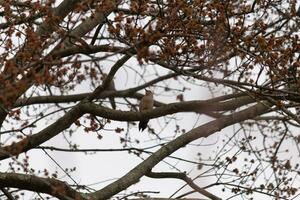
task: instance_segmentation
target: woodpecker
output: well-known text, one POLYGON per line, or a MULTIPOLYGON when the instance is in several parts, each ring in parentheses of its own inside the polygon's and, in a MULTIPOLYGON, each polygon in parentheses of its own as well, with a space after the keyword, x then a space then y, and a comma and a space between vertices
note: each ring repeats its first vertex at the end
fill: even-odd
MULTIPOLYGON (((115 91, 116 89, 115 90, 115 85, 113 80, 111 80, 108 85, 107 88, 107 90, 111 91, 115 91)), ((109 97, 109 100, 112 108, 115 109, 116 109, 116 105, 115 101, 113 97, 109 97)), ((103 82, 107 77, 107 74, 105 73, 103 73, 102 78, 103 82)))
MULTIPOLYGON (((140 112, 148 110, 152 110, 153 108, 154 101, 153 100, 153 93, 149 90, 145 90, 145 94, 143 98, 141 100, 139 106, 139 110, 140 112)), ((145 128, 146 130, 147 125, 149 121, 150 120, 141 120, 139 123, 139 131, 144 131, 145 128)))
MULTIPOLYGON (((299 67, 299 62, 296 62, 292 64, 291 65, 288 69, 288 89, 291 91, 299 94, 300 90, 299 86, 299 77, 298 70, 300 66, 299 67)), ((296 115, 299 119, 300 117, 300 107, 298 106, 295 108, 296 112, 296 115)))

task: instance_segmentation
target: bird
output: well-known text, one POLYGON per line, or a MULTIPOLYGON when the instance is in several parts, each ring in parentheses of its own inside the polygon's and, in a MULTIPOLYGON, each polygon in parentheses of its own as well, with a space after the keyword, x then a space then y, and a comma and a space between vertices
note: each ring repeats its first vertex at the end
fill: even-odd
MULTIPOLYGON (((298 70, 300 66, 299 62, 296 62, 290 65, 288 69, 288 78, 287 80, 288 84, 287 89, 288 87, 289 91, 294 92, 299 94, 300 93, 299 76, 298 70)), ((298 105, 295 107, 296 113, 296 115, 299 119, 300 117, 300 107, 298 105)))
MULTIPOLYGON (((149 90, 145 90, 145 94, 142 98, 139 105, 139 110, 140 112, 148 110, 152 110, 153 108, 154 101, 153 98, 153 93, 149 90)), ((139 131, 144 131, 146 128, 149 121, 150 120, 141 120, 139 123, 139 131)))
MULTIPOLYGON (((116 91, 114 82, 115 81, 111 80, 108 85, 106 89, 110 91, 116 91)), ((116 105, 115 101, 113 97, 109 97, 109 99, 111 106, 114 110, 116 109, 116 105)), ((107 74, 105 73, 103 73, 102 78, 103 82, 107 77, 107 74)))

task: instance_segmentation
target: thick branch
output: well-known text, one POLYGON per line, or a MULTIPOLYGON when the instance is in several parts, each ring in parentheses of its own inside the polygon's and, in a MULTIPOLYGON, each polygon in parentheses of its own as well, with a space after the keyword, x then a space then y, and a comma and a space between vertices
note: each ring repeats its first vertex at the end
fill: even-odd
POLYGON ((218 111, 231 110, 249 104, 254 101, 249 97, 241 97, 240 99, 236 99, 226 102, 217 103, 209 100, 197 101, 190 101, 175 103, 171 103, 154 109, 150 111, 140 112, 124 111, 120 111, 114 110, 97 105, 93 103, 85 103, 80 105, 80 107, 84 113, 88 113, 105 118, 113 120, 122 121, 139 121, 139 120, 155 118, 163 116, 180 112, 186 112, 205 113, 211 111, 218 111))
POLYGON ((79 199, 83 200, 85 199, 82 194, 73 189, 64 182, 55 179, 49 178, 43 178, 31 175, 20 174, 16 173, 1 173, 0 171, 0 187, 5 187, 22 189, 37 192, 45 193, 58 198, 59 199, 64 200, 79 199))
POLYGON ((53 21, 46 21, 42 24, 40 26, 38 30, 38 34, 40 35, 44 35, 55 30, 58 26, 57 25, 75 8, 76 4, 80 2, 79 0, 63 0, 65 1, 61 2, 59 6, 54 9, 53 10, 53 14, 56 18, 56 23, 53 23, 53 21))
POLYGON ((58 134, 62 131, 66 129, 71 126, 72 123, 77 119, 83 115, 83 114, 79 108, 78 110, 78 106, 75 106, 62 117, 52 124, 46 128, 35 134, 27 137, 19 142, 3 147, 0 152, 0 160, 2 160, 8 158, 13 155, 17 155, 21 153, 25 152, 45 142, 58 134))
MULTIPOLYGON (((73 30, 71 31, 70 36, 82 37, 83 36, 93 30, 97 25, 102 24, 105 22, 107 16, 114 10, 115 10, 120 2, 120 0, 104 0, 106 1, 102 1, 102 6, 106 7, 105 8, 105 10, 98 11, 90 17, 86 19, 85 20, 84 22, 79 25, 73 30)), ((69 47, 70 46, 74 46, 69 44, 70 41, 67 41, 64 45, 69 47)))

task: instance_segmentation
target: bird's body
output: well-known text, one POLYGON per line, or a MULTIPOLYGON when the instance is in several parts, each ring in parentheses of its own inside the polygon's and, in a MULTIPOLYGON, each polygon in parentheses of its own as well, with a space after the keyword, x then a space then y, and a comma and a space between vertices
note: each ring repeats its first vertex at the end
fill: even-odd
MULTIPOLYGON (((289 91, 300 94, 299 75, 299 68, 300 66, 297 61, 296 63, 292 64, 288 69, 287 86, 285 89, 289 89, 287 90, 289 91)), ((297 103, 295 109, 296 112, 295 113, 297 118, 300 118, 300 107, 299 103, 297 103)))
POLYGON ((108 88, 107 86, 107 90, 111 90, 115 91, 116 89, 115 90, 115 85, 113 80, 112 79, 109 83, 108 88))
MULTIPOLYGON (((106 89, 111 91, 115 91, 116 89, 115 90, 115 85, 113 80, 111 80, 108 85, 106 89)), ((111 105, 113 109, 116 109, 116 105, 115 101, 113 97, 109 97, 109 100, 111 105)), ((105 72, 102 76, 102 78, 104 81, 107 77, 107 75, 105 72)))
MULTIPOLYGON (((139 110, 140 112, 148 110, 152 110, 153 108, 154 102, 153 98, 153 94, 150 90, 146 90, 146 92, 144 96, 141 100, 139 106, 139 110)), ((141 120, 139 123, 139 130, 144 131, 142 130, 146 129, 147 125, 149 121, 150 120, 141 120)))

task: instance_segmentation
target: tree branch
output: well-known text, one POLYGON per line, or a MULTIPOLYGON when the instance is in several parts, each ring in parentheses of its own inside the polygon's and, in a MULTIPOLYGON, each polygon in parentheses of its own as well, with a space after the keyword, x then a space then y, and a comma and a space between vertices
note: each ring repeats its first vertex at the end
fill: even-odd
POLYGON ((120 69, 123 65, 127 61, 131 58, 131 55, 128 55, 126 54, 114 64, 106 78, 102 84, 95 89, 91 95, 87 97, 87 100, 91 101, 99 96, 107 88, 109 84, 112 80, 114 76, 118 69, 120 69))
POLYGON ((16 143, 13 143, 10 145, 0 148, 0 160, 2 160, 10 157, 13 155, 17 155, 21 153, 25 152, 45 142, 58 134, 62 131, 70 127, 73 122, 83 115, 83 114, 79 108, 78 107, 80 106, 75 106, 62 117, 60 118, 55 122, 39 132, 24 139, 16 143))
MULTIPOLYGON (((39 96, 27 98, 22 98, 16 101, 16 102, 13 107, 18 107, 27 105, 36 104, 57 103, 67 103, 74 102, 82 100, 86 98, 92 94, 90 91, 89 93, 85 93, 79 94, 60 96, 56 95, 46 96, 39 96)), ((145 95, 137 93, 136 92, 138 91, 148 87, 157 83, 164 80, 178 76, 178 74, 174 73, 170 74, 168 74, 157 78, 150 81, 139 86, 124 90, 114 91, 107 91, 105 90, 100 93, 97 97, 98 99, 102 99, 110 97, 131 97, 135 98, 140 99, 145 95)), ((163 103, 156 101, 155 104, 156 107, 164 105, 163 103)))
MULTIPOLYGON (((52 19, 51 21, 47 20, 41 24, 38 28, 37 33, 40 36, 44 37, 56 30, 58 26, 57 26, 64 18, 67 14, 73 10, 78 2, 81 2, 78 0, 63 0, 56 8, 52 9, 53 14, 58 20, 55 21, 55 24, 52 19)), ((26 82, 26 86, 21 86, 23 87, 17 91, 16 98, 12 100, 13 102, 19 97, 29 88, 31 84, 26 82)), ((7 112, 4 111, 6 110, 0 109, 0 127, 7 116, 7 112)), ((16 59, 21 52, 22 54, 22 50, 21 50, 15 54, 14 59, 11 59, 12 62, 17 65, 16 60, 16 59)), ((0 94, 5 94, 7 93, 6 88, 4 88, 0 87, 0 94)), ((22 49, 26 49, 28 45, 26 43, 22 49)), ((11 78, 11 74, 7 72, 7 77, 11 78)), ((24 81, 19 81, 18 85, 19 84, 23 84, 24 85, 24 81)), ((15 82, 16 80, 14 79, 12 80, 9 81, 15 82)), ((5 74, 6 70, 4 70, 5 74)))
POLYGON ((8 190, 3 187, 2 189, 1 187, 1 190, 5 196, 6 196, 8 200, 16 200, 11 194, 8 190))
POLYGON ((219 103, 215 103, 213 100, 199 101, 190 101, 177 103, 173 103, 163 106, 154 109, 150 111, 140 112, 124 111, 120 111, 107 108, 103 107, 92 102, 88 102, 84 100, 75 106, 62 117, 52 124, 38 133, 30 136, 16 143, 1 148, 0 156, 0 160, 6 159, 12 155, 16 155, 20 154, 40 145, 58 134, 62 131, 70 127, 72 123, 83 115, 83 114, 88 113, 105 118, 113 120, 124 121, 139 121, 145 119, 149 119, 163 116, 179 112, 188 112, 205 113, 208 111, 217 111, 224 110, 224 108, 234 108, 239 107, 253 101, 251 97, 241 97, 238 99, 236 99, 219 103))
POLYGON ((207 137, 221 130, 226 127, 245 120, 250 119, 265 113, 269 111, 271 105, 264 102, 260 102, 253 106, 244 110, 234 113, 212 121, 193 129, 190 131, 178 137, 167 144, 161 148, 125 175, 116 181, 110 184, 102 189, 91 194, 92 198, 99 200, 107 199, 120 192, 137 182, 138 182, 141 177, 147 174, 151 171, 153 167, 165 158, 179 149, 185 146, 189 143, 195 140, 200 138, 207 137))
POLYGON ((86 199, 83 194, 78 192, 70 187, 69 185, 64 182, 51 178, 43 178, 32 175, 28 175, 16 173, 1 173, 0 171, 0 187, 7 187, 23 189, 32 191, 37 192, 45 193, 58 198, 58 199, 65 200, 78 199, 82 200, 86 199))
POLYGON ((199 193, 213 200, 220 200, 222 199, 210 193, 204 189, 198 186, 194 183, 192 179, 191 179, 184 173, 166 172, 159 172, 161 173, 155 172, 149 172, 149 173, 145 175, 151 178, 173 178, 180 179, 184 181, 192 188, 199 193))
POLYGON ((207 199, 192 198, 174 198, 176 199, 172 198, 149 198, 145 197, 147 198, 140 198, 128 199, 131 200, 205 200, 207 199))
POLYGON ((176 113, 181 112, 191 112, 200 113, 204 114, 210 111, 217 111, 232 110, 237 108, 248 104, 253 102, 253 99, 249 97, 240 97, 242 98, 232 100, 227 102, 223 102, 217 103, 209 100, 197 101, 190 101, 175 103, 171 103, 154 109, 150 111, 137 112, 127 111, 122 111, 114 110, 94 104, 93 102, 80 104, 80 109, 85 113, 89 113, 97 116, 113 120, 122 121, 136 121, 154 118, 176 113))

